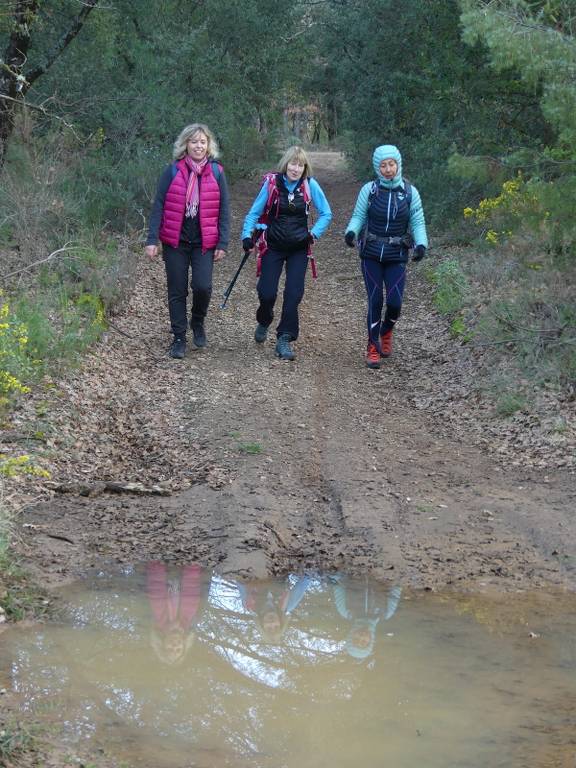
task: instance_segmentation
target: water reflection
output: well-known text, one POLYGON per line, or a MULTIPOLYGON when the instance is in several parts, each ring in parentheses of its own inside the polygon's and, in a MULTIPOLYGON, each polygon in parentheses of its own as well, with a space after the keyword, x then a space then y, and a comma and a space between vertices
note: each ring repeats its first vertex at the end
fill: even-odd
POLYGON ((299 605, 309 587, 312 585, 312 577, 304 575, 296 579, 289 577, 283 582, 264 582, 260 581, 242 582, 237 582, 238 589, 244 610, 254 615, 262 637, 271 642, 280 642, 288 626, 291 615, 299 605))
POLYGON ((176 664, 181 663, 194 642, 195 630, 201 615, 201 609, 208 593, 209 581, 203 578, 201 567, 196 564, 175 568, 157 561, 148 564, 146 568, 146 589, 152 614, 151 644, 159 660, 167 664, 176 664))
POLYGON ((557 648, 573 642, 576 625, 571 604, 558 610, 553 632, 547 606, 531 629, 548 641, 535 645, 524 619, 534 616, 516 595, 512 606, 519 619, 508 629, 497 622, 507 611, 494 609, 489 601, 436 599, 403 591, 397 583, 382 585, 340 574, 292 574, 281 580, 263 582, 229 579, 191 563, 181 568, 154 561, 143 568, 128 568, 114 575, 104 573, 68 593, 61 623, 26 632, 11 631, 2 636, 0 667, 9 672, 10 686, 20 697, 23 709, 47 715, 47 706, 55 707, 67 741, 100 744, 130 765, 169 767, 243 765, 267 768, 393 764, 395 768, 546 765, 535 760, 551 741, 569 757, 576 709, 575 660, 558 659, 557 648))
POLYGON ((373 652, 377 628, 380 622, 389 620, 397 610, 401 595, 401 587, 392 585, 385 593, 382 589, 376 589, 374 584, 367 579, 360 583, 356 581, 352 581, 344 575, 337 575, 329 578, 332 585, 334 596, 334 601, 339 614, 350 623, 350 629, 347 636, 345 645, 347 653, 354 658, 361 660, 370 656, 373 652))

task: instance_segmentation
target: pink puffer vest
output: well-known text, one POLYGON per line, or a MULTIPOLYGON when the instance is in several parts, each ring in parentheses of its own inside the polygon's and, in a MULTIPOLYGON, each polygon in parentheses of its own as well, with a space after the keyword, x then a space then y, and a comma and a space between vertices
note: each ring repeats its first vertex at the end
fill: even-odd
MULTIPOLYGON (((162 242, 174 247, 178 247, 180 236, 185 214, 185 201, 189 170, 184 160, 180 160, 175 163, 177 170, 165 196, 159 237, 162 242)), ((220 188, 212 168, 212 161, 208 161, 201 176, 199 203, 200 228, 203 252, 216 247, 219 237, 218 225, 220 205, 220 188)))

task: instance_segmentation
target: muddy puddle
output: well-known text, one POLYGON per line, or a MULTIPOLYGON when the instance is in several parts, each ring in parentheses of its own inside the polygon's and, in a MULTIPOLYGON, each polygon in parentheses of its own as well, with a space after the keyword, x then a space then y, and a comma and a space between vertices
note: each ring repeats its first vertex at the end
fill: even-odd
POLYGON ((0 638, 0 683, 16 712, 57 731, 60 742, 106 758, 108 764, 154 768, 244 766, 283 768, 341 767, 447 768, 576 766, 576 617, 574 595, 515 593, 511 595, 414 593, 397 583, 377 584, 340 575, 291 575, 282 581, 256 582, 233 580, 193 565, 177 568, 155 562, 113 574, 102 572, 64 592, 56 621, 46 625, 9 629, 0 638))

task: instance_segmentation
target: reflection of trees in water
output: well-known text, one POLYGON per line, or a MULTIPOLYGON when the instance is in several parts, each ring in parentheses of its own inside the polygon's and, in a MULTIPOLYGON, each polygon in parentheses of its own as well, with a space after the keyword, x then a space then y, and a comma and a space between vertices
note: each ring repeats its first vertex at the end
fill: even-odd
POLYGON ((291 754, 296 738, 299 744, 315 740, 310 714, 311 703, 349 700, 362 683, 367 670, 351 662, 345 651, 347 621, 335 607, 333 585, 320 577, 290 577, 282 584, 270 582, 246 592, 244 585, 205 573, 200 586, 197 572, 169 572, 156 569, 156 587, 143 596, 141 574, 129 573, 127 586, 122 579, 100 580, 97 590, 73 596, 70 607, 72 626, 53 627, 27 638, 17 652, 13 668, 15 681, 31 702, 48 694, 66 701, 66 718, 76 739, 104 732, 107 745, 115 744, 122 753, 151 755, 159 738, 170 745, 154 763, 157 767, 179 764, 177 756, 193 748, 196 764, 224 764, 232 756, 249 758, 252 766, 280 765, 277 756, 291 754), (177 665, 164 663, 151 642, 151 629, 158 632, 175 623, 186 632, 193 632, 197 639, 177 665), (275 635, 264 632, 256 610, 272 605, 279 607, 287 620, 282 622, 282 631, 275 635), (274 755, 267 754, 272 734, 274 755))

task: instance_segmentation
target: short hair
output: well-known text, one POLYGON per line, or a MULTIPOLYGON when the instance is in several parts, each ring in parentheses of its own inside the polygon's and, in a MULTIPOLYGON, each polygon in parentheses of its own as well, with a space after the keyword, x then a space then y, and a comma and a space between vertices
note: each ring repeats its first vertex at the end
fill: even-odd
POLYGON ((187 153, 187 144, 188 140, 194 137, 198 133, 203 133, 206 137, 208 141, 208 146, 207 155, 214 159, 219 158, 219 149, 217 141, 213 133, 205 124, 197 123, 193 123, 184 128, 175 140, 173 150, 173 159, 176 160, 182 159, 187 153))
POLYGON ((303 177, 308 178, 312 176, 312 169, 310 161, 306 152, 301 146, 296 145, 288 148, 284 153, 279 162, 278 167, 278 171, 283 174, 286 174, 288 164, 295 160, 304 165, 303 177))

